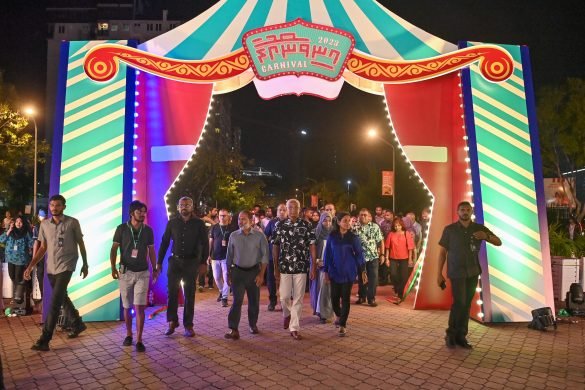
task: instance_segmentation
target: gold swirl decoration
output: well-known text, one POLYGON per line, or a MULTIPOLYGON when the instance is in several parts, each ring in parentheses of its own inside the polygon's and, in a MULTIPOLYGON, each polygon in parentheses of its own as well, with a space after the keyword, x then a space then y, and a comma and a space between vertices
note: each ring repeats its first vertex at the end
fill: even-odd
POLYGON ((134 48, 113 44, 104 44, 92 48, 87 54, 84 61, 84 68, 87 75, 94 81, 105 82, 111 80, 117 73, 119 69, 119 62, 121 61, 137 69, 162 77, 190 83, 212 83, 232 78, 245 72, 250 66, 250 61, 242 48, 223 57, 206 60, 176 60, 148 53, 134 48))
POLYGON ((389 84, 397 84, 421 81, 453 72, 478 62, 482 76, 489 81, 494 82, 504 81, 512 75, 514 68, 513 58, 506 50, 494 45, 478 45, 427 59, 407 61, 396 61, 383 59, 371 56, 361 52, 353 51, 347 63, 347 69, 356 75, 368 80, 389 84))

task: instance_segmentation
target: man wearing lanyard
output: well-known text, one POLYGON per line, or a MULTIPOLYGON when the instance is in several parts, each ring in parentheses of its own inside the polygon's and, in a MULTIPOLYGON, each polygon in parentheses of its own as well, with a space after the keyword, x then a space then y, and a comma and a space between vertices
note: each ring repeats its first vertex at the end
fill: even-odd
POLYGON ((156 256, 154 248, 154 237, 152 229, 144 223, 148 206, 136 200, 130 203, 130 221, 119 225, 115 232, 110 253, 111 271, 113 279, 118 279, 124 312, 124 317, 126 325, 127 335, 123 342, 123 346, 131 346, 133 341, 131 308, 134 304, 137 319, 136 324, 137 337, 136 348, 137 352, 144 352, 145 348, 142 339, 145 317, 145 308, 147 304, 147 297, 150 277, 147 257, 149 257, 153 272, 153 283, 155 283, 158 275, 156 269, 156 256), (121 257, 119 272, 116 268, 116 260, 119 247, 121 257))
POLYGON ((70 338, 75 338, 87 328, 67 294, 67 286, 75 270, 80 251, 83 262, 80 274, 85 279, 88 273, 88 267, 87 256, 79 221, 62 213, 66 207, 66 199, 61 195, 53 195, 49 201, 49 207, 52 217, 43 221, 40 226, 38 238, 41 244, 24 273, 24 280, 30 280, 32 270, 43 257, 47 254, 46 264, 48 277, 52 290, 50 309, 43 327, 42 334, 37 342, 32 346, 32 350, 43 351, 48 351, 50 342, 62 307, 67 317, 72 319, 72 329, 68 336, 70 338))
POLYGON ((228 282, 228 270, 226 262, 227 246, 230 235, 232 231, 229 224, 230 220, 229 210, 223 209, 219 210, 219 223, 211 226, 209 236, 209 244, 210 250, 208 262, 212 267, 214 280, 219 290, 218 302, 222 301, 222 307, 228 307, 228 302, 229 289, 228 282))
POLYGON ((238 218, 239 229, 231 234, 227 249, 227 263, 229 272, 228 283, 233 287, 233 303, 228 316, 228 324, 230 331, 225 334, 225 339, 239 340, 239 332, 238 328, 241 316, 241 309, 245 292, 248 299, 248 314, 249 330, 251 334, 258 334, 257 323, 259 312, 260 287, 264 279, 264 275, 268 261, 268 244, 266 238, 262 232, 252 228, 252 214, 248 211, 240 211, 238 218))
POLYGON ((167 273, 168 281, 168 295, 167 314, 168 328, 164 335, 172 335, 178 326, 178 296, 180 285, 183 280, 184 306, 183 322, 185 337, 194 337, 193 322, 195 298, 195 280, 198 274, 204 274, 207 270, 207 265, 204 259, 209 254, 209 243, 207 237, 207 232, 204 222, 193 215, 193 199, 186 197, 182 197, 177 206, 180 216, 169 221, 164 232, 158 254, 158 264, 157 269, 160 274, 165 256, 171 240, 173 240, 172 255, 169 259, 169 264, 167 273))

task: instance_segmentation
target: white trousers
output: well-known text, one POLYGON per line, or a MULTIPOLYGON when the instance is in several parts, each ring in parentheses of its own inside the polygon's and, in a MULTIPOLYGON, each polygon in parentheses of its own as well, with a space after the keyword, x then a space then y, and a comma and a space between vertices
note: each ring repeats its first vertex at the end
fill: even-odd
POLYGON ((229 292, 228 277, 227 260, 211 260, 212 266, 213 275, 216 285, 221 293, 222 295, 222 299, 228 299, 229 292))
POLYGON ((303 273, 297 274, 286 274, 280 273, 280 285, 279 290, 281 303, 284 317, 291 316, 289 331, 300 331, 300 319, 302 311, 302 305, 305 292, 307 274, 303 273))

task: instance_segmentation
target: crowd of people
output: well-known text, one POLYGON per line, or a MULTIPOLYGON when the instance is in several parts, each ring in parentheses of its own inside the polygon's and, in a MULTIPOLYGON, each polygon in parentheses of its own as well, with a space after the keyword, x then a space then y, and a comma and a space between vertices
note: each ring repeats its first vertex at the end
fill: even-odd
MULTIPOLYGON (((8 312, 6 310, 4 299, 0 299, 0 317, 11 311, 15 303, 14 300, 16 290, 19 285, 23 285, 26 292, 26 296, 30 298, 32 296, 32 283, 23 279, 24 271, 31 261, 33 254, 38 248, 38 242, 36 239, 40 222, 46 218, 46 214, 45 210, 41 209, 33 224, 26 216, 19 212, 13 216, 12 211, 6 211, 5 216, 0 227, 0 264, 7 263, 8 274, 13 286, 12 297, 8 312)), ((39 295, 42 291, 44 270, 44 263, 40 263, 37 272, 39 276, 39 295)), ((32 313, 32 305, 31 298, 24 301, 26 313, 32 313)), ((0 292, 3 292, 3 278, 0 274, 0 292)))
MULTIPOLYGON (((282 311, 283 328, 295 340, 301 340, 301 318, 304 296, 308 292, 313 313, 321 323, 334 323, 338 337, 346 336, 352 287, 358 283, 356 304, 376 307, 377 285, 393 284, 393 302, 400 303, 405 297, 406 284, 424 240, 429 220, 429 210, 423 210, 419 221, 413 211, 402 215, 376 206, 373 215, 366 207, 355 213, 337 212, 334 204, 327 204, 322 209, 302 208, 298 200, 291 199, 275 208, 258 206, 235 213, 225 209, 213 209, 201 217, 195 215, 193 200, 184 196, 177 202, 177 216, 169 220, 162 235, 157 254, 155 250, 155 232, 145 223, 148 205, 136 200, 129 205, 129 220, 118 226, 114 234, 110 255, 112 278, 118 280, 127 333, 121 345, 134 346, 138 352, 144 352, 143 331, 150 281, 154 283, 161 277, 165 261, 168 293, 166 335, 171 337, 179 326, 179 290, 184 293, 183 329, 185 337, 194 337, 195 292, 198 282, 200 290, 215 283, 219 292, 217 302, 228 308, 226 339, 239 340, 241 310, 245 295, 248 302, 248 329, 251 334, 259 334, 260 288, 266 283, 269 299, 267 311, 282 311), (136 340, 134 340, 132 309, 136 312, 136 340)), ((81 276, 87 277, 89 271, 85 247, 79 221, 64 214, 66 199, 57 194, 48 201, 51 217, 40 222, 33 233, 22 217, 6 222, 0 241, 6 244, 6 254, 15 283, 30 281, 33 269, 46 262, 47 276, 52 288, 49 309, 41 335, 31 349, 47 352, 61 310, 70 321, 69 338, 77 337, 87 328, 67 294, 67 287, 81 254, 82 259, 81 276)), ((499 246, 502 242, 485 226, 470 221, 471 207, 466 201, 458 206, 459 221, 446 227, 440 242, 441 249, 438 285, 444 288, 443 265, 447 262, 454 300, 445 345, 470 347, 466 339, 471 287, 480 272, 477 254, 482 240, 499 246)))

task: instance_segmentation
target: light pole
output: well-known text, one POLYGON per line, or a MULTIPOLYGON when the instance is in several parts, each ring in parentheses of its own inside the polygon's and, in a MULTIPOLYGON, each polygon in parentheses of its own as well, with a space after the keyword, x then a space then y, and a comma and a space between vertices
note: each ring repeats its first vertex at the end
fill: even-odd
POLYGON ((37 207, 37 153, 38 133, 38 129, 36 121, 34 117, 36 113, 33 107, 29 107, 25 109, 26 115, 33 121, 34 125, 34 158, 33 177, 34 181, 33 186, 33 205, 32 216, 36 215, 37 207))
POLYGON ((348 207, 348 211, 350 211, 350 190, 351 180, 347 180, 347 197, 348 207))
POLYGON ((379 140, 388 146, 392 149, 392 170, 394 174, 394 187, 392 193, 392 198, 393 212, 396 212, 395 207, 395 196, 396 190, 395 186, 396 180, 395 157, 395 149, 394 145, 383 138, 379 135, 376 129, 370 129, 367 134, 370 139, 375 139, 379 140))
MULTIPOLYGON (((304 209, 305 205, 305 195, 303 191, 301 191, 297 188, 294 190, 298 193, 299 192, 301 192, 302 196, 302 206, 304 209)), ((298 198, 298 195, 297 196, 298 198)))

